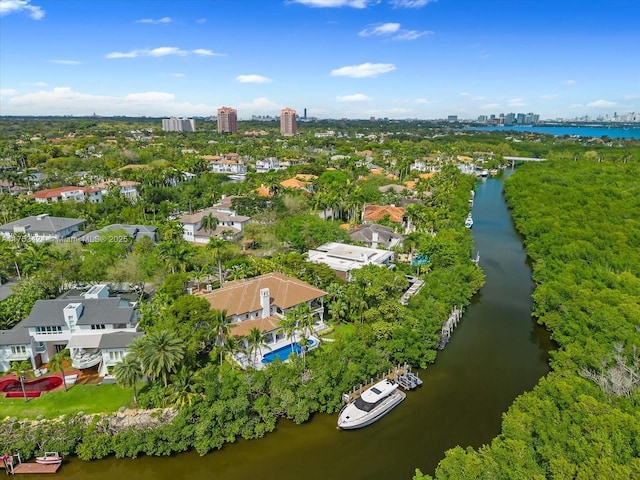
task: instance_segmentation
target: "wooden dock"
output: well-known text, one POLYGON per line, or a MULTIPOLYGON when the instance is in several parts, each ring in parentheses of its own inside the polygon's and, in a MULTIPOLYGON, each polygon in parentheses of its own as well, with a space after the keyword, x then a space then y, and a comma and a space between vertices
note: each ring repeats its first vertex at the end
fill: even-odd
POLYGON ((394 369, 391 369, 383 376, 375 381, 372 377, 369 382, 370 383, 361 384, 357 387, 354 387, 351 392, 343 394, 342 399, 344 403, 348 403, 357 398, 366 390, 372 386, 386 378, 397 382, 404 390, 412 390, 423 384, 423 382, 416 374, 412 373, 410 368, 406 364, 403 366, 398 366, 394 369))
POLYGON ((0 456, 0 467, 5 469, 5 473, 8 475, 23 474, 29 474, 33 475, 40 474, 55 474, 59 469, 62 463, 48 464, 43 464, 32 462, 22 462, 19 454, 9 456, 5 459, 0 456))

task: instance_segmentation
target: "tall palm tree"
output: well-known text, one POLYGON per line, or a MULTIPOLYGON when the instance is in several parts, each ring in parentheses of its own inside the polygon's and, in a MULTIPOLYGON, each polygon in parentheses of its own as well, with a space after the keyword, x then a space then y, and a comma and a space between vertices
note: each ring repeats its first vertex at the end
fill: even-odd
POLYGON ((30 362, 25 360, 18 362, 11 362, 10 367, 11 365, 10 372, 15 374, 20 382, 25 402, 28 402, 28 399, 24 383, 25 379, 30 378, 33 372, 32 366, 30 362))
POLYGON ((206 247, 210 249, 214 252, 214 261, 216 261, 218 270, 218 276, 220 285, 221 287, 224 282, 222 270, 222 258, 227 242, 220 238, 210 237, 209 242, 206 247))
POLYGON ((246 339, 248 344, 247 349, 247 353, 248 357, 253 357, 253 363, 256 364, 257 360, 256 355, 260 350, 260 348, 264 346, 270 350, 271 348, 266 345, 263 333, 259 328, 255 327, 250 330, 250 331, 246 339))
POLYGON ((168 378, 170 374, 175 372, 177 368, 184 358, 184 341, 175 333, 168 330, 158 330, 139 338, 143 339, 138 342, 134 342, 134 350, 140 359, 143 373, 147 375, 151 380, 162 378, 165 389, 168 385, 168 378))
POLYGON ((113 371, 116 378, 116 382, 120 385, 126 388, 133 388, 133 402, 134 406, 137 405, 137 396, 136 385, 142 376, 142 366, 139 359, 135 353, 129 353, 123 358, 121 362, 117 364, 113 367, 113 371))
POLYGON ((297 323, 298 321, 296 313, 293 309, 286 312, 284 318, 280 319, 280 326, 285 334, 290 340, 290 344, 293 350, 294 336, 297 329, 297 323))
POLYGON ((64 390, 67 391, 68 389, 65 376, 64 370, 65 366, 71 363, 70 353, 69 349, 63 349, 50 358, 49 363, 52 371, 60 371, 63 381, 64 386, 64 390))
POLYGON ((213 333, 217 340, 217 343, 220 348, 220 363, 222 366, 224 350, 223 347, 227 338, 230 333, 231 318, 227 314, 227 310, 211 310, 210 314, 211 316, 210 323, 213 333))
POLYGON ((237 353, 243 351, 242 343, 242 339, 232 336, 228 336, 222 346, 221 355, 228 355, 231 359, 230 363, 233 369, 235 363, 233 360, 233 356, 237 353))
POLYGON ((209 234, 215 230, 218 224, 218 218, 213 215, 213 213, 209 213, 202 218, 200 222, 203 229, 209 234))

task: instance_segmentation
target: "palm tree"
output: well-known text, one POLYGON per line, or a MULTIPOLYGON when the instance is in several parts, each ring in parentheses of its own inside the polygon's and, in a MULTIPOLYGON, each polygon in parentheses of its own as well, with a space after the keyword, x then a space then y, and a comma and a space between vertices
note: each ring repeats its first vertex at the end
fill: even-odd
POLYGON ((184 341, 175 333, 168 330, 159 330, 150 333, 140 338, 140 341, 134 341, 134 350, 140 359, 143 373, 148 376, 151 380, 162 378, 165 389, 168 385, 168 376, 175 371, 184 357, 184 341))
POLYGON ((116 378, 116 382, 120 385, 126 388, 133 388, 133 402, 134 406, 137 405, 137 398, 136 385, 142 376, 142 366, 138 357, 133 353, 129 353, 123 358, 121 362, 117 364, 113 367, 113 371, 116 378))
POLYGON ((33 371, 31 363, 26 360, 18 362, 11 362, 10 372, 15 374, 18 379, 19 379, 21 386, 25 402, 28 402, 28 399, 24 383, 25 379, 30 377, 33 371))
POLYGON ((242 345, 242 341, 239 337, 230 336, 226 338, 221 350, 221 355, 227 355, 231 357, 231 364, 233 369, 235 363, 233 360, 233 356, 237 353, 243 351, 242 345))
POLYGON ((207 247, 208 248, 214 251, 214 259, 217 263, 218 271, 218 276, 220 285, 221 287, 224 281, 222 270, 222 256, 224 252, 227 242, 220 238, 210 237, 207 247))
POLYGON ((260 348, 264 346, 270 350, 272 349, 266 345, 263 333, 259 328, 255 327, 250 330, 249 334, 246 339, 248 344, 247 349, 247 354, 249 357, 253 357, 253 361, 254 365, 257 362, 256 353, 260 351, 260 348))
POLYGON ((180 223, 175 221, 171 221, 166 224, 162 235, 162 239, 169 241, 174 241, 178 240, 183 237, 184 231, 183 227, 180 223))
POLYGON ((211 323, 210 321, 211 328, 217 340, 217 343, 220 348, 220 364, 222 365, 224 352, 223 347, 228 336, 229 336, 230 330, 231 318, 227 314, 227 310, 213 310, 210 312, 211 318, 211 323))
POLYGON ((67 391, 68 389, 65 376, 64 369, 65 365, 71 363, 70 353, 69 349, 63 349, 50 358, 49 363, 52 371, 60 371, 63 380, 64 386, 64 390, 67 391))
POLYGON ((209 213, 202 218, 200 222, 203 229, 209 234, 215 230, 218 224, 218 218, 213 215, 213 213, 209 213))
POLYGON ((285 313, 284 318, 280 319, 280 326, 285 334, 290 340, 290 344, 293 350, 294 337, 297 327, 298 318, 293 308, 285 313))
POLYGON ((195 400, 203 397, 201 391, 202 383, 202 379, 199 374, 188 369, 183 365, 180 370, 172 378, 172 383, 169 389, 169 393, 165 400, 166 403, 177 407, 181 407, 186 405, 191 406, 195 400))

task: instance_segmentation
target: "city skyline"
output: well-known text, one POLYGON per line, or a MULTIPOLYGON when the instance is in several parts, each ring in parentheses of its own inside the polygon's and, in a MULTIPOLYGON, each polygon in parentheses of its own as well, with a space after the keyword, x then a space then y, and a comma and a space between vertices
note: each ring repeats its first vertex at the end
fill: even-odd
POLYGON ((33 115, 199 117, 214 116, 222 104, 237 110, 239 121, 258 115, 276 116, 285 106, 318 118, 448 118, 472 119, 502 112, 538 112, 541 119, 624 114, 640 111, 640 32, 636 27, 640 4, 631 0, 553 1, 397 0, 234 0, 133 2, 97 0, 89 2, 42 0, 0 0, 0 115, 33 115))

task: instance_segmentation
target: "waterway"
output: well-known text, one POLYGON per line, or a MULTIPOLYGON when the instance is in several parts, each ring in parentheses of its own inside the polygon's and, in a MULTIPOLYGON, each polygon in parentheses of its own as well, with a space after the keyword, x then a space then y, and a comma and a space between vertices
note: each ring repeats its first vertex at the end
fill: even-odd
POLYGON ((526 132, 544 134, 549 134, 557 136, 576 136, 589 138, 606 136, 610 138, 629 139, 640 139, 640 126, 626 126, 622 127, 617 125, 589 126, 542 125, 516 125, 512 126, 502 126, 468 127, 466 130, 513 132, 526 132))
POLYGON ((280 421, 276 431, 259 440, 241 441, 202 457, 193 452, 163 458, 111 459, 89 462, 73 459, 64 465, 57 478, 79 480, 109 480, 124 478, 143 480, 205 479, 216 480, 300 480, 322 480, 334 478, 363 479, 411 479, 417 466, 425 473, 432 473, 445 451, 457 445, 478 447, 491 441, 499 432, 502 415, 517 396, 531 389, 548 370, 549 335, 530 318, 533 285, 530 268, 519 237, 514 229, 502 195, 503 178, 490 178, 479 182, 473 213, 474 221, 473 234, 476 248, 480 251, 480 265, 486 273, 486 283, 473 299, 451 340, 434 365, 419 373, 425 384, 417 390, 408 393, 405 401, 378 422, 359 431, 336 431, 337 415, 318 414, 307 424, 299 426, 287 421, 280 421))

